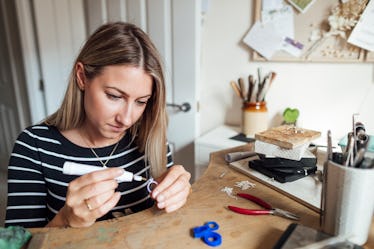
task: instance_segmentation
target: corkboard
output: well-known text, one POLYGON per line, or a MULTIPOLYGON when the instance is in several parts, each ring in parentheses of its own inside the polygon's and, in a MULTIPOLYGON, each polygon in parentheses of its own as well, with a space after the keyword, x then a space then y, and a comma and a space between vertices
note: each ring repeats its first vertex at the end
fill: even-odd
MULTIPOLYGON (((301 13, 295 9, 294 9, 295 40, 301 42, 304 46, 302 51, 303 55, 299 57, 295 57, 283 51, 276 52, 271 59, 271 61, 307 62, 367 62, 374 61, 374 52, 369 52, 363 49, 351 45, 341 38, 333 37, 326 38, 325 40, 310 53, 308 53, 315 43, 309 40, 313 30, 318 29, 328 31, 329 27, 327 19, 330 14, 333 7, 338 5, 339 0, 324 0, 322 1, 315 1, 305 13, 301 13)), ((254 11, 254 22, 261 20, 261 0, 255 0, 254 11)), ((263 57, 255 51, 253 51, 253 61, 266 61, 263 57)))

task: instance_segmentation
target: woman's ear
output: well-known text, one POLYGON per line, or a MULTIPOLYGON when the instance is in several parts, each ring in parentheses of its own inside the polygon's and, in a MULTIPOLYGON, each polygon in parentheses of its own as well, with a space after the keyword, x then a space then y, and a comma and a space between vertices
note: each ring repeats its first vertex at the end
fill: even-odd
POLYGON ((86 79, 84 71, 84 66, 81 62, 77 62, 76 66, 75 64, 75 69, 77 81, 78 86, 83 92, 85 88, 86 79))

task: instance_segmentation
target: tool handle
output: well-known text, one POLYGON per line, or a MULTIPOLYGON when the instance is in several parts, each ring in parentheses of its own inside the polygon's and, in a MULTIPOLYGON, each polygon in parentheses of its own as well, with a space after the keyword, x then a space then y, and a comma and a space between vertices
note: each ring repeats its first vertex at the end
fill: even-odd
POLYGON ((241 197, 249 200, 254 202, 267 209, 272 209, 272 206, 266 202, 259 198, 249 194, 243 193, 238 193, 237 195, 241 197))
POLYGON ((242 208, 234 206, 228 206, 228 208, 232 211, 236 212, 237 213, 248 215, 267 215, 271 213, 271 210, 255 210, 242 208))

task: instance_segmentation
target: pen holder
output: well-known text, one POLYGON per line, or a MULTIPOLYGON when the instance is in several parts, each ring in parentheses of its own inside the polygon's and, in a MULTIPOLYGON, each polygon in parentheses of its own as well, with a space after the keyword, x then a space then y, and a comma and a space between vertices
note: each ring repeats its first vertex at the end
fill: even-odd
POLYGON ((245 136, 250 137, 254 137, 254 134, 262 131, 267 130, 268 124, 268 111, 265 100, 261 102, 243 102, 242 113, 242 132, 245 136))
POLYGON ((363 169, 343 166, 329 160, 325 165, 327 168, 322 199, 323 203, 322 230, 327 233, 334 235, 346 236, 348 240, 359 245, 363 245, 367 241, 373 215, 374 207, 374 196, 373 192, 374 186, 374 169, 363 169))

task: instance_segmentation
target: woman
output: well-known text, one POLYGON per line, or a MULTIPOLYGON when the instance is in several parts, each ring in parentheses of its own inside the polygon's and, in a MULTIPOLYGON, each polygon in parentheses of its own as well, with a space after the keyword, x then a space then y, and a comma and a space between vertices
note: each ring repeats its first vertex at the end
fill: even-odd
POLYGON ((146 34, 135 25, 119 22, 102 25, 86 42, 76 60, 70 76, 68 87, 61 107, 41 124, 29 127, 20 134, 15 144, 8 168, 8 203, 5 225, 20 225, 26 227, 57 226, 86 227, 91 225, 96 221, 143 210, 152 206, 155 200, 159 208, 171 213, 184 205, 191 188, 189 181, 191 175, 180 165, 173 165, 171 155, 166 140, 167 116, 165 108, 165 92, 164 77, 160 58, 155 47, 146 34), (72 162, 103 167, 107 169, 78 176, 63 174, 62 169, 65 162, 72 162), (115 178, 122 174, 124 169, 147 179, 155 178, 158 184, 149 194, 146 181, 117 183, 115 178))

